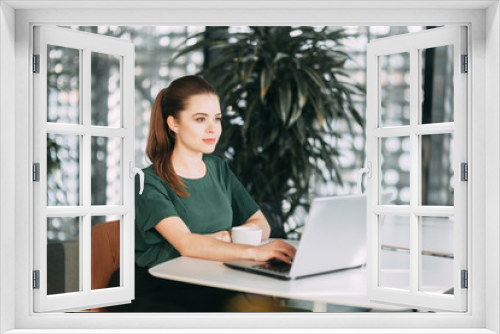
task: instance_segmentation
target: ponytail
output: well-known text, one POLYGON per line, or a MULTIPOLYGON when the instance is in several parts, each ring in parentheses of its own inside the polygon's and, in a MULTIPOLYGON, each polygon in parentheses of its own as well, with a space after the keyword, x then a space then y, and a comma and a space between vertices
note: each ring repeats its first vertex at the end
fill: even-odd
POLYGON ((162 178, 175 192, 180 197, 188 197, 189 195, 187 188, 182 182, 179 176, 175 173, 171 159, 175 144, 175 134, 170 129, 167 124, 167 118, 170 116, 177 118, 179 112, 185 109, 188 100, 191 96, 205 94, 211 94, 218 96, 212 85, 200 77, 196 76, 187 76, 174 80, 168 87, 161 90, 158 94, 156 98, 152 109, 149 133, 146 150, 146 154, 153 165, 156 174, 162 178))
POLYGON ((166 94, 168 88, 163 88, 156 97, 152 110, 148 141, 147 142, 146 153, 148 157, 153 164, 154 169, 157 175, 161 177, 175 192, 180 197, 188 197, 189 194, 186 190, 187 187, 183 184, 179 176, 175 173, 171 159, 175 143, 175 138, 169 129, 162 111, 162 100, 166 94))

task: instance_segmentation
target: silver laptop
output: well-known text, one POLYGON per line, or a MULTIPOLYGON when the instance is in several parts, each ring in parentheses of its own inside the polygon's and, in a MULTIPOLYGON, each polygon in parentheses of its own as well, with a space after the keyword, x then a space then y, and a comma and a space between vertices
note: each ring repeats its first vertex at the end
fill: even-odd
MULTIPOLYGON (((337 196, 317 198, 313 200, 302 237, 298 246, 296 255, 292 265, 279 260, 272 260, 268 262, 260 262, 241 260, 223 262, 226 266, 237 269, 288 280, 329 272, 359 267, 365 264, 367 256, 366 247, 366 195, 359 195, 337 196)), ((381 203, 386 203, 391 195, 383 194, 381 203)))

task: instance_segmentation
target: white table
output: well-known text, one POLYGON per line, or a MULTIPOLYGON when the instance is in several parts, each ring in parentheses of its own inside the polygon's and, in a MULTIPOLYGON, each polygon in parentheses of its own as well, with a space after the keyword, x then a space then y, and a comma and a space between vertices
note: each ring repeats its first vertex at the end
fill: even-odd
POLYGON ((294 299, 313 301, 313 312, 326 312, 327 303, 391 311, 403 309, 401 308, 372 303, 367 299, 367 274, 365 268, 354 269, 319 275, 288 281, 281 280, 270 277, 250 273, 229 268, 221 262, 185 257, 179 257, 160 264, 148 270, 155 277, 206 286, 251 293, 294 299))

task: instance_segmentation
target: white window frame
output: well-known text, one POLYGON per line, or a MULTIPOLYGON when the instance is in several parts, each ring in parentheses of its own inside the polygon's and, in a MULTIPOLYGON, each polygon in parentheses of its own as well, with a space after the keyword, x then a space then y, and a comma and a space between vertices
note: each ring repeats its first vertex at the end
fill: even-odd
POLYGON ((467 308, 467 290, 461 288, 461 270, 467 270, 467 244, 466 239, 467 215, 467 187, 468 183, 460 180, 460 163, 467 163, 467 133, 466 129, 467 101, 467 73, 461 73, 461 55, 467 55, 466 28, 457 25, 373 40, 368 44, 367 57, 367 113, 366 122, 367 150, 367 164, 372 167, 371 177, 367 182, 368 262, 368 293, 370 300, 396 304, 409 304, 424 309, 457 311, 464 312, 467 308), (421 50, 444 45, 453 46, 453 87, 454 93, 453 122, 428 124, 421 124, 422 82, 421 50), (426 216, 454 217, 452 241, 454 258, 452 271, 454 294, 438 294, 425 292, 420 289, 422 277, 422 226, 421 219, 426 216), (454 206, 425 206, 421 204, 422 182, 420 178, 422 166, 421 155, 421 136, 432 134, 453 134, 454 196, 454 206), (382 107, 382 98, 379 92, 381 88, 380 74, 381 70, 380 57, 404 53, 409 54, 410 70, 410 124, 389 127, 381 125, 382 107), (409 282, 409 290, 380 286, 381 272, 381 228, 379 223, 384 215, 406 215, 409 219, 409 282), (411 197, 409 205, 385 205, 380 201, 382 192, 381 151, 380 145, 382 137, 390 137, 394 138, 403 136, 410 139, 410 184, 411 197))
POLYGON ((500 88, 500 12, 497 1, 469 1, 459 2, 437 1, 371 2, 368 9, 364 1, 307 2, 299 1, 198 3, 169 1, 162 4, 144 1, 140 6, 161 6, 165 8, 140 11, 133 9, 119 9, 126 5, 136 9, 135 2, 52 2, 48 1, 18 2, 13 0, 0 2, 0 67, 2 74, 0 81, 1 112, 0 117, 0 193, 1 197, 0 254, 1 277, 0 331, 31 332, 44 328, 60 329, 77 328, 94 328, 92 332, 99 333, 98 328, 138 328, 137 324, 159 329, 192 328, 194 333, 208 329, 255 328, 275 329, 275 332, 290 332, 282 328, 336 329, 357 327, 365 333, 387 333, 390 327, 399 333, 412 332, 409 328, 419 328, 422 333, 454 332, 491 333, 500 332, 500 292, 499 229, 500 211, 497 207, 500 197, 500 176, 498 172, 500 137, 498 133, 500 98, 498 92, 500 88), (76 25, 247 25, 251 24, 270 25, 411 25, 464 24, 470 28, 469 102, 468 130, 471 135, 469 142, 470 161, 469 174, 471 180, 469 192, 469 256, 468 266, 470 270, 468 295, 469 311, 464 314, 443 313, 431 314, 321 314, 308 315, 286 314, 272 315, 252 314, 182 315, 58 314, 40 315, 32 313, 31 260, 27 261, 32 243, 32 204, 30 198, 33 186, 29 180, 32 151, 32 105, 27 97, 31 96, 30 57, 31 32, 33 24, 57 24, 76 25), (96 9, 99 5, 113 10, 96 9), (7 198, 12 196, 13 188, 15 192, 14 200, 7 198), (12 148, 12 134, 16 145, 12 148), (64 9, 60 6, 69 6, 74 8, 64 9), (458 10, 449 6, 462 6, 458 10))
POLYGON ((116 304, 129 303, 134 295, 134 216, 135 212, 134 197, 134 182, 132 170, 134 166, 135 111, 134 86, 135 53, 133 43, 125 40, 63 28, 48 26, 34 26, 34 53, 39 55, 39 73, 33 74, 34 86, 34 162, 40 164, 39 181, 34 183, 34 270, 39 270, 39 288, 34 291, 34 307, 36 312, 42 312, 64 310, 79 310, 116 304), (80 124, 68 124, 47 122, 47 45, 54 45, 79 50, 80 85, 79 90, 80 124), (47 221, 48 217, 79 217, 79 288, 77 292, 47 295, 47 221), (48 133, 79 136, 79 186, 81 192, 78 206, 47 206, 47 176, 46 139, 48 133), (91 217, 98 216, 120 216, 120 286, 110 289, 91 290, 91 217), (119 62, 121 90, 120 97, 120 127, 95 126, 91 124, 91 56, 92 52, 116 56, 119 62), (95 136, 120 139, 120 179, 121 201, 115 205, 91 205, 91 139, 95 136))

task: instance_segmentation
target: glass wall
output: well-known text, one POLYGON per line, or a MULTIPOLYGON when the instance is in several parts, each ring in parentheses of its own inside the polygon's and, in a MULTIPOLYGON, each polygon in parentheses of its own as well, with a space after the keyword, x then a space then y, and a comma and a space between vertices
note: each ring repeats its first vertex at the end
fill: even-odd
MULTIPOLYGON (((74 26, 69 28, 131 40, 135 44, 136 54, 136 97, 136 165, 141 168, 149 165, 145 152, 151 108, 156 94, 175 78, 188 74, 195 74, 203 68, 204 58, 203 52, 196 52, 171 61, 177 47, 189 37, 206 29, 202 26, 141 26, 127 27, 115 26, 81 27, 74 26)), ((365 139, 362 128, 353 122, 352 136, 348 124, 341 121, 332 126, 342 135, 331 139, 331 143, 340 151, 339 161, 342 183, 316 181, 316 185, 309 195, 309 199, 318 196, 356 193, 356 173, 364 164, 365 155, 364 151, 365 139)), ((345 49, 352 59, 346 62, 345 71, 348 75, 347 80, 365 86, 366 76, 366 48, 369 40, 424 30, 424 27, 390 26, 367 27, 363 26, 348 26, 342 28, 351 36, 344 41, 345 49)), ((407 138, 402 137, 397 140, 386 140, 384 147, 384 187, 394 192, 398 203, 406 203, 408 199, 408 176, 409 156, 407 152, 407 138)), ((384 106, 392 111, 390 120, 383 120, 397 124, 404 124, 409 122, 404 96, 409 86, 408 61, 403 57, 388 59, 384 66, 388 88, 384 93, 390 96, 391 105, 384 106)), ((115 162, 116 158, 111 153, 114 149, 112 144, 96 139, 93 143, 93 165, 100 169, 94 172, 105 177, 113 174, 113 168, 121 168, 115 162)), ((96 59, 92 80, 101 84, 99 89, 111 90, 120 88, 115 73, 103 73, 98 70, 99 62, 110 62, 114 59, 96 59)), ((72 103, 78 99, 78 95, 62 91, 63 96, 48 95, 55 111, 62 108, 68 109, 67 117, 78 117, 78 113, 72 103)), ((306 209, 300 209, 289 219, 287 229, 292 229, 303 224, 307 214, 306 209)), ((111 188, 111 183, 101 182, 108 187, 100 190, 97 182, 92 194, 97 202, 102 202, 103 194, 120 192, 111 188)), ((54 67, 64 67, 64 61, 72 61, 57 50, 51 50, 50 54, 54 67)), ((92 101, 93 105, 113 106, 112 94, 101 94, 108 100, 100 101, 100 94, 94 94, 92 101)), ((54 84, 58 84, 58 79, 71 90, 78 82, 77 75, 67 74, 65 84, 60 77, 54 77, 54 84)), ((446 174, 447 180, 434 180, 432 184, 437 184, 441 192, 451 195, 452 189, 445 189, 449 182, 451 172, 446 174)), ((355 95, 355 106, 364 117, 366 104, 364 95, 355 95)), ((433 65, 431 57, 441 57, 446 50, 435 50, 435 52, 424 55, 427 64, 433 65)), ((438 72, 439 66, 434 66, 432 74, 435 83, 442 77, 447 81, 446 71, 438 72)), ((93 116, 93 121, 107 123, 111 115, 100 112, 93 116)), ((435 102, 432 106, 433 117, 447 117, 445 111, 439 116, 439 107, 435 102)), ((249 27, 237 26, 228 28, 230 32, 245 31, 249 27)), ((51 154, 54 165, 65 164, 57 161, 58 154, 53 150, 51 154)), ((61 198, 56 188, 48 198, 61 198)), ((445 108, 450 97, 443 99, 440 104, 445 108)), ((439 93, 439 86, 431 88, 435 95, 439 93)), ((432 203, 433 194, 428 194, 429 202, 432 203)), ((187 45, 194 44, 194 40, 187 40, 187 45)), ((440 154, 436 148, 431 154, 440 154)), ((334 31, 342 27, 331 27, 334 31)), ((67 178, 76 177, 68 174, 67 178)))
MULTIPOLYGON (((193 74, 200 70, 203 64, 203 54, 199 52, 171 61, 175 48, 193 34, 204 31, 205 27, 170 26, 166 27, 129 27, 109 26, 89 27, 73 26, 68 28, 130 40, 135 44, 136 57, 135 62, 135 107, 136 165, 141 168, 149 165, 145 153, 151 107, 157 93, 175 78, 188 74, 193 74)), ((48 122, 79 124, 80 119, 80 74, 78 70, 80 56, 79 51, 51 45, 48 50, 47 97, 48 122)), ((48 134, 47 139, 47 171, 48 183, 47 206, 80 205, 80 190, 78 186, 80 138, 76 136, 48 134)), ((91 124, 96 126, 121 127, 120 106, 120 61, 118 57, 93 53, 91 59, 92 96, 91 101, 91 124)), ((121 158, 121 141, 115 138, 93 137, 91 143, 92 174, 91 201, 93 205, 112 205, 121 203, 121 182, 120 178, 121 158)), ((79 222, 72 220, 63 225, 58 219, 53 219, 48 222, 48 244, 79 242, 79 222)), ((115 217, 93 217, 92 226, 115 219, 115 217)))

